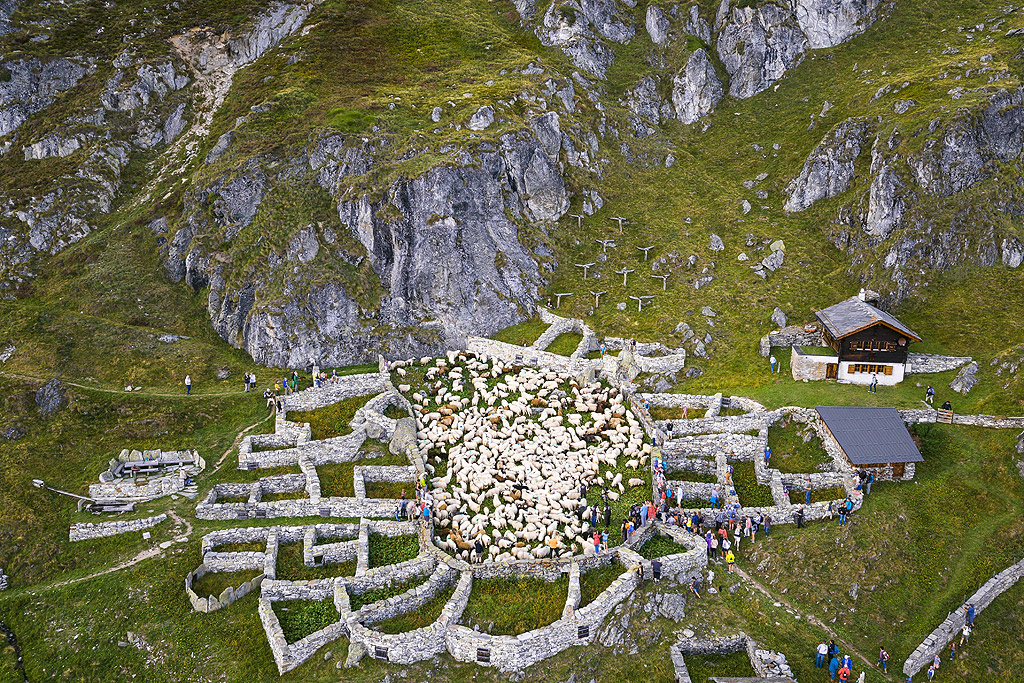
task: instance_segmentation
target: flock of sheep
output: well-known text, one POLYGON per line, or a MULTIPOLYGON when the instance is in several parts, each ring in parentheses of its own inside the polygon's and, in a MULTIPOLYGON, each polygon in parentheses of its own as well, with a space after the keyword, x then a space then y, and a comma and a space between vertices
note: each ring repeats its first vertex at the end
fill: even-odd
POLYGON ((551 371, 520 366, 454 351, 441 358, 396 363, 396 372, 404 379, 408 374, 405 367, 418 363, 427 367, 424 388, 411 395, 421 446, 432 454, 447 454, 447 473, 430 481, 437 545, 467 560, 503 561, 547 557, 553 552, 548 542, 556 535, 561 546, 577 552, 589 545, 591 511, 581 493, 581 486, 607 488, 610 500, 616 500, 627 488, 645 486, 641 468, 647 465, 651 452, 640 423, 626 407, 618 390, 597 383, 581 386, 574 378, 551 371), (602 474, 622 464, 638 473, 624 482, 621 471, 609 477, 602 474), (474 551, 479 538, 485 557, 478 557, 474 551))

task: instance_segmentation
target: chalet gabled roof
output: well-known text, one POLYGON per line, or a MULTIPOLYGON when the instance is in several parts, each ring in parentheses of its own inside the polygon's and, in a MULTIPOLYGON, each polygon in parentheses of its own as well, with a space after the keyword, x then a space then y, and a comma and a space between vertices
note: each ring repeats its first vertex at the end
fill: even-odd
POLYGON ((893 463, 924 462, 921 455, 898 411, 891 407, 826 407, 818 406, 817 412, 850 461, 855 465, 893 463))
POLYGON ((875 324, 882 323, 898 331, 916 341, 921 341, 921 337, 890 314, 854 296, 842 302, 816 312, 816 316, 834 338, 839 339, 848 336, 875 324))

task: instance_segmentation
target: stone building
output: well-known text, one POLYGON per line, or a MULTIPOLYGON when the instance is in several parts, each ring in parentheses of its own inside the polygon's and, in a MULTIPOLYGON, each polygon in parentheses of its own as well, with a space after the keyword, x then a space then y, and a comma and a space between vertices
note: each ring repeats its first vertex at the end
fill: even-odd
POLYGON ((891 481, 913 479, 916 463, 924 461, 899 412, 891 407, 820 407, 816 408, 821 420, 824 446, 831 454, 835 448, 851 467, 873 472, 876 480, 891 481))

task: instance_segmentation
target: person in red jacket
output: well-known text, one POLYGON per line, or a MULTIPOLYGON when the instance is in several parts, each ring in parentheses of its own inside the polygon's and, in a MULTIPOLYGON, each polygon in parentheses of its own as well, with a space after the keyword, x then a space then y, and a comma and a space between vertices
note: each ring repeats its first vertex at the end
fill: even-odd
POLYGON ((849 680, 851 673, 850 669, 844 665, 838 670, 837 675, 838 679, 844 683, 849 680))

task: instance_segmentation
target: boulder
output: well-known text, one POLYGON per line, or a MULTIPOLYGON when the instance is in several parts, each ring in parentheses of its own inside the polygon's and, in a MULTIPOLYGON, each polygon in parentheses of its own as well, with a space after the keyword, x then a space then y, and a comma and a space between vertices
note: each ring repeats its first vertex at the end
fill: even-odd
POLYGON ((66 401, 66 390, 64 386, 57 378, 53 378, 37 391, 35 395, 35 400, 41 414, 44 418, 48 417, 57 411, 66 401))
POLYGON ((397 420, 395 431, 391 439, 389 446, 390 453, 397 455, 403 455, 408 447, 415 447, 416 443, 416 424, 413 418, 406 417, 397 420))
POLYGON ((979 381, 976 375, 978 370, 978 365, 975 360, 960 369, 953 381, 949 383, 949 388, 965 396, 979 381))

